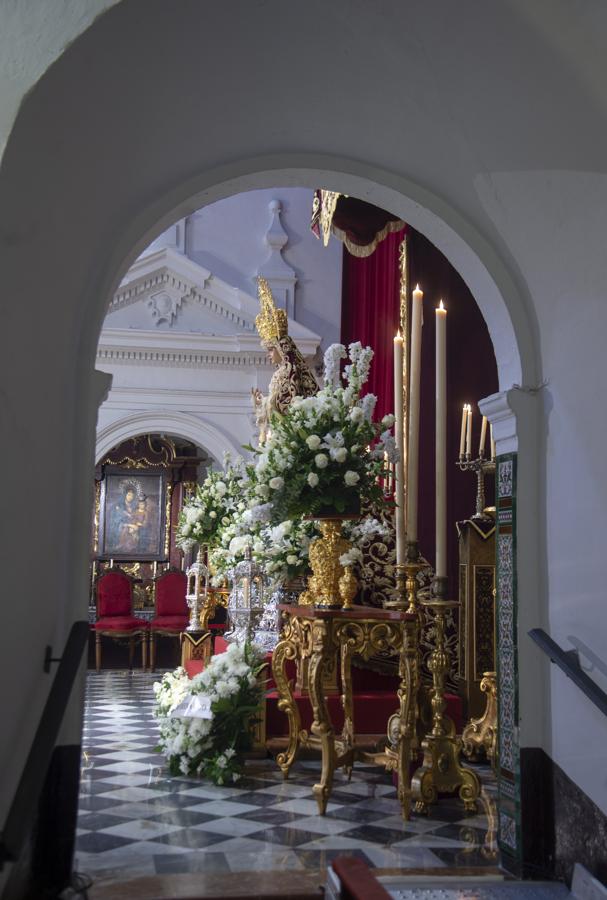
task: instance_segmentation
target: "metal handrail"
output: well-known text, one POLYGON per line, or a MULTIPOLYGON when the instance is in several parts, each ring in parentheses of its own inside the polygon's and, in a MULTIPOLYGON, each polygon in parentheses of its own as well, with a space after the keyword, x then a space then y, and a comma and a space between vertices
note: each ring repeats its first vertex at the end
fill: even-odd
POLYGON ((77 621, 72 626, 60 660, 52 660, 48 647, 45 659, 45 670, 48 671, 48 662, 59 661, 58 667, 16 791, 3 830, 0 834, 0 870, 5 862, 18 860, 31 830, 53 752, 73 685, 89 635, 89 623, 84 621, 77 621))
POLYGON ((529 635, 532 639, 568 677, 572 680, 603 714, 607 716, 607 694, 587 674, 580 665, 577 650, 564 651, 543 629, 537 628, 529 631, 529 635))

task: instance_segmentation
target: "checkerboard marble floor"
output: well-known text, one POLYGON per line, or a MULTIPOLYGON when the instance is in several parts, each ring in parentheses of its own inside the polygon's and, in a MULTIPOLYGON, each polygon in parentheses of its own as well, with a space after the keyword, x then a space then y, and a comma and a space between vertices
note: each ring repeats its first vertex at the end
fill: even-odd
POLYGON ((492 824, 495 820, 495 785, 488 767, 476 767, 483 782, 482 808, 476 816, 465 816, 458 800, 441 800, 430 818, 418 817, 403 823, 391 778, 380 769, 357 765, 350 783, 338 772, 326 817, 320 817, 311 790, 320 770, 318 761, 297 763, 286 783, 271 759, 249 762, 247 775, 233 787, 219 787, 193 778, 170 778, 160 755, 154 751, 158 731, 152 713, 154 698, 152 684, 159 676, 138 673, 102 672, 88 676, 76 858, 76 869, 93 877, 96 881, 168 873, 322 869, 337 855, 356 855, 374 867, 428 869, 462 867, 495 867, 499 863, 492 824))

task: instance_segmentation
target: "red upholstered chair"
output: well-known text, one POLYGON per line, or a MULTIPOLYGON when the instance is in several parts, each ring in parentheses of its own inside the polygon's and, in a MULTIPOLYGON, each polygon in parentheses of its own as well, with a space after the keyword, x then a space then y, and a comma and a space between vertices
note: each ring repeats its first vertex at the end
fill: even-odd
POLYGON ((187 578, 184 572, 171 568, 160 575, 155 581, 155 616, 150 625, 150 667, 153 672, 155 667, 156 647, 156 636, 178 637, 186 628, 189 620, 189 610, 186 599, 187 585, 187 578))
POLYGON ((105 636, 114 639, 129 638, 129 668, 132 669, 135 643, 136 638, 140 638, 142 645, 142 668, 145 669, 147 664, 147 622, 132 615, 132 579, 117 566, 102 573, 96 581, 97 620, 93 626, 96 639, 96 668, 98 673, 101 666, 101 637, 105 636))

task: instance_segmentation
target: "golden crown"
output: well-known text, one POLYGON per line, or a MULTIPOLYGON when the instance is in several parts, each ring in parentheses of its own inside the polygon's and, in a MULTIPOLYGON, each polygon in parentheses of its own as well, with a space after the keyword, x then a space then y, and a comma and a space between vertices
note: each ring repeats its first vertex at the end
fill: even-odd
POLYGON ((266 279, 260 276, 257 280, 258 284, 258 297, 260 305, 260 311, 255 320, 256 327, 261 339, 264 344, 269 344, 288 334, 288 321, 286 312, 282 309, 276 307, 270 287, 266 279))

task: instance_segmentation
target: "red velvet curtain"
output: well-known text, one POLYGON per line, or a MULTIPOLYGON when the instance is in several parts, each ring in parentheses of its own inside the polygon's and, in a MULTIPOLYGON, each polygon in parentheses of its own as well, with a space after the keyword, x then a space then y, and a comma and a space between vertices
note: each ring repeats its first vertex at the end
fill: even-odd
POLYGON ((343 258, 341 339, 345 345, 358 340, 365 346, 371 346, 375 354, 366 391, 376 394, 378 398, 376 417, 380 418, 387 413, 393 412, 394 401, 393 388, 393 339, 397 331, 399 322, 400 284, 399 248, 404 236, 405 229, 387 235, 368 258, 353 257, 344 247, 343 258))
MULTIPOLYGON (((435 501, 434 470, 434 339, 434 309, 442 297, 448 310, 447 331, 448 414, 447 432, 448 446, 448 558, 451 595, 457 596, 458 547, 455 523, 472 515, 475 509, 476 480, 470 473, 461 473, 455 464, 458 451, 462 405, 466 402, 473 404, 475 427, 474 440, 477 447, 480 417, 476 401, 498 390, 497 371, 492 345, 485 322, 475 301, 463 280, 442 254, 422 235, 410 228, 409 233, 410 284, 418 282, 424 291, 424 323, 422 335, 422 369, 420 435, 420 499, 419 540, 421 553, 434 564, 434 505, 435 501)), ((358 340, 364 345, 370 345, 375 351, 368 390, 378 395, 378 416, 393 411, 393 340, 399 322, 399 246, 405 232, 401 231, 387 236, 368 258, 353 257, 344 249, 342 305, 342 342, 346 344, 358 340)), ((493 502, 493 479, 487 478, 487 504, 493 502)))

